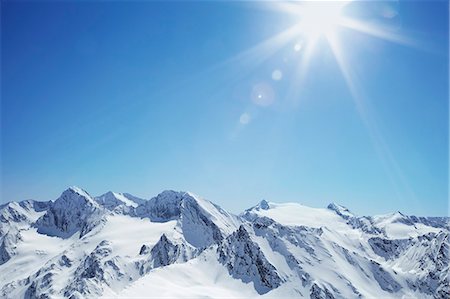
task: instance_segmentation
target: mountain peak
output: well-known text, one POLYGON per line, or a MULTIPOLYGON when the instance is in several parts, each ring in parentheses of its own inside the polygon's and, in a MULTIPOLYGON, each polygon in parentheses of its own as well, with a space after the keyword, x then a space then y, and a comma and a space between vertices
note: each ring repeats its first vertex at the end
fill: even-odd
POLYGON ((247 209, 245 212, 248 212, 256 210, 256 211, 265 210, 269 210, 271 207, 271 203, 264 199, 262 199, 259 203, 252 207, 247 209))
POLYGON ((333 202, 328 205, 327 208, 328 209, 333 211, 340 216, 346 219, 350 218, 355 216, 349 209, 341 205, 337 204, 333 202))
POLYGON ((72 186, 67 189, 53 202, 53 206, 58 208, 65 209, 82 205, 86 205, 98 207, 98 204, 94 200, 89 193, 82 189, 78 187, 72 186))
POLYGON ((44 215, 43 215, 37 220, 35 224, 38 228, 38 232, 52 236, 58 236, 63 238, 67 238, 71 236, 76 232, 80 232, 80 237, 87 233, 100 223, 101 217, 103 210, 87 192, 80 188, 76 187, 70 187, 62 193, 60 197, 54 201, 44 215))
POLYGON ((266 210, 268 210, 270 207, 269 202, 264 199, 263 200, 262 199, 258 205, 261 209, 266 210))
POLYGON ((76 186, 71 186, 63 192, 63 194, 67 192, 68 193, 75 193, 84 197, 90 198, 91 197, 89 193, 81 188, 80 188, 76 186))

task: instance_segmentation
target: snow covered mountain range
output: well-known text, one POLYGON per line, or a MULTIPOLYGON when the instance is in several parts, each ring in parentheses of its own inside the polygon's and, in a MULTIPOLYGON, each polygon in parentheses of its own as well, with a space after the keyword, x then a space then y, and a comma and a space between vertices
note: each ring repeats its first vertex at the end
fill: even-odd
POLYGON ((449 242, 450 226, 448 217, 413 217, 397 213, 371 217, 354 215, 347 208, 334 204, 322 209, 309 207, 294 203, 278 204, 264 201, 238 215, 233 215, 211 202, 188 192, 165 191, 148 201, 125 193, 109 192, 95 198, 81 188, 73 187, 63 192, 57 200, 46 202, 33 201, 11 202, 0 206, 0 298, 99 298, 165 297, 206 298, 227 297, 302 298, 450 298, 449 267, 449 242))

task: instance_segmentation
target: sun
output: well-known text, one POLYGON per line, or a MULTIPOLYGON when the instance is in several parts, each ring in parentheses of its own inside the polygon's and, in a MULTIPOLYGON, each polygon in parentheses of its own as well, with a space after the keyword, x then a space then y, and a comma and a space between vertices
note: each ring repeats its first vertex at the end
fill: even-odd
POLYGON ((312 3, 304 4, 298 12, 300 19, 298 26, 299 30, 303 33, 310 38, 317 38, 321 36, 328 36, 334 33, 334 31, 340 23, 341 19, 341 14, 343 3, 341 2, 318 2, 312 3))

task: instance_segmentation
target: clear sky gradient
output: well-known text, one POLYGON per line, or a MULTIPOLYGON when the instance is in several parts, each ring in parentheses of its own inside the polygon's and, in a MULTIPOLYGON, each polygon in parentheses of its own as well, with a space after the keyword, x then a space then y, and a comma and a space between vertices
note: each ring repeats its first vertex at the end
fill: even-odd
POLYGON ((340 203, 358 214, 378 214, 399 210, 407 214, 442 216, 448 213, 448 7, 447 2, 417 1, 351 3, 345 8, 346 14, 388 33, 369 34, 343 27, 336 28, 342 64, 327 39, 319 37, 311 53, 307 54, 308 42, 300 32, 282 43, 275 36, 300 21, 301 17, 275 9, 263 2, 51 2, 1 2, 1 159, 1 202, 33 198, 40 200, 56 199, 67 186, 77 185, 96 195, 112 190, 149 198, 166 189, 192 191, 236 213, 264 199, 276 202, 292 201, 323 208, 330 202, 340 203))

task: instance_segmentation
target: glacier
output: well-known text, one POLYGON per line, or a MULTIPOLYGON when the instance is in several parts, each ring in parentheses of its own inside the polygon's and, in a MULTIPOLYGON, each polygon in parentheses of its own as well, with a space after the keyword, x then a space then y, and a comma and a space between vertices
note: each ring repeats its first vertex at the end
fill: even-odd
POLYGON ((295 203, 275 203, 264 200, 238 215, 228 212, 212 202, 192 193, 167 190, 150 199, 143 199, 127 193, 108 192, 95 197, 79 187, 69 187, 55 200, 43 202, 31 200, 7 203, 0 206, 0 298, 9 298, 246 298, 450 298, 449 253, 450 217, 411 217, 400 212, 374 216, 358 216, 339 204, 331 203, 326 208, 314 208, 295 203))

